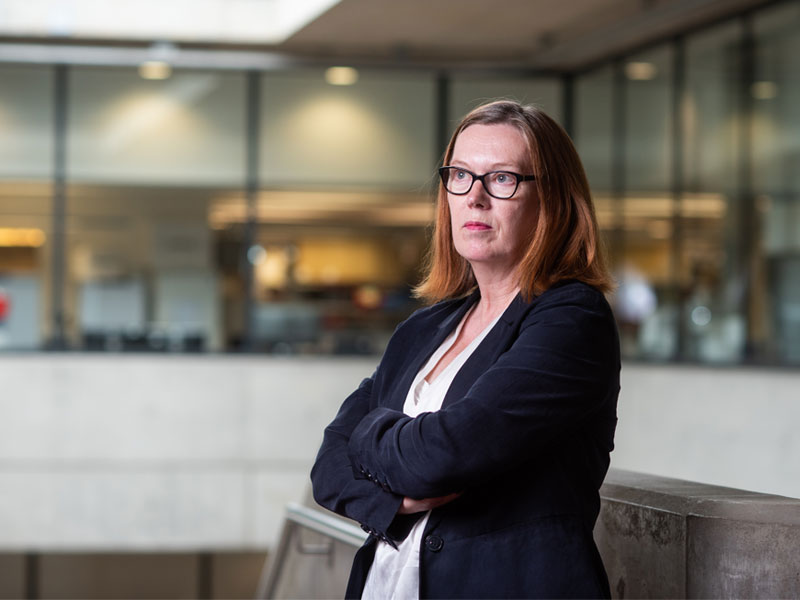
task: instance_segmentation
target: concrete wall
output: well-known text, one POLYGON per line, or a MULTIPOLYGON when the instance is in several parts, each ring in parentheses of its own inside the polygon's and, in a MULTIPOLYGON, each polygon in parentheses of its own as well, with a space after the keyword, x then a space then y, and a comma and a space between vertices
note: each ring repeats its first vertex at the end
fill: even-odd
POLYGON ((308 481, 308 472, 325 426, 346 394, 373 368, 376 360, 287 359, 223 356, 136 356, 73 354, 0 356, 0 550, 40 549, 91 550, 178 550, 199 548, 236 549, 270 547, 276 537, 285 504, 302 496, 308 481))
POLYGON ((612 467, 718 485, 800 498, 800 437, 796 433, 796 424, 800 422, 800 371, 747 368, 706 368, 686 366, 659 366, 625 365, 622 372, 622 388, 618 409, 619 421, 612 467))
MULTIPOLYGON (((86 551, 173 551, 198 549, 244 550, 273 547, 286 503, 303 498, 310 467, 326 423, 333 417, 341 401, 376 364, 377 358, 282 358, 251 356, 177 356, 90 354, 0 354, 0 551, 53 550, 86 551)), ((623 370, 615 467, 741 488, 800 497, 796 465, 800 463, 800 438, 794 434, 800 415, 800 373, 745 369, 725 370, 627 365, 623 370)))
POLYGON ((800 554, 797 550, 800 539, 800 500, 623 471, 611 470, 601 491, 602 507, 595 529, 595 536, 608 573, 613 597, 618 598, 800 598, 800 554))

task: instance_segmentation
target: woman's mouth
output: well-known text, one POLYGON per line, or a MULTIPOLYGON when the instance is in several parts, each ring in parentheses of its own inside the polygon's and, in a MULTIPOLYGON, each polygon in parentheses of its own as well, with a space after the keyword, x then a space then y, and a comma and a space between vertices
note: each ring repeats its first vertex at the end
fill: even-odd
POLYGON ((491 226, 485 223, 476 221, 470 221, 464 224, 464 228, 471 231, 479 231, 490 230, 491 226))

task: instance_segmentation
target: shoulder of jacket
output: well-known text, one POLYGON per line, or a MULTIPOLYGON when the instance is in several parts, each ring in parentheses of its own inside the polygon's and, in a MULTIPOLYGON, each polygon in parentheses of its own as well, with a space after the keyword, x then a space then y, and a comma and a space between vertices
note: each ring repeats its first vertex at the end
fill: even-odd
POLYGON ((587 302, 589 303, 606 301, 604 294, 594 287, 577 280, 566 280, 555 285, 539 296, 540 299, 554 301, 568 299, 578 303, 587 302))
POLYGON ((396 332, 406 329, 415 329, 431 327, 436 327, 449 316, 452 314, 470 298, 470 296, 460 298, 444 300, 431 305, 422 307, 413 312, 412 314, 398 325, 396 332))
POLYGON ((576 280, 568 280, 552 287, 530 302, 528 315, 532 316, 540 312, 557 309, 586 311, 609 316, 613 313, 604 294, 592 286, 576 280))

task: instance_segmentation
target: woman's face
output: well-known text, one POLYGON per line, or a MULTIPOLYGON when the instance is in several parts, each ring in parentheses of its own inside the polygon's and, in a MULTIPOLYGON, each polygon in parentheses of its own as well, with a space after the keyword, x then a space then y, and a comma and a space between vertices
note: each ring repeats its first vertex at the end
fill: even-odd
MULTIPOLYGON (((510 199, 497 199, 487 193, 482 182, 476 180, 468 193, 464 195, 447 194, 450 211, 453 241, 457 252, 471 264, 474 270, 487 268, 498 275, 511 274, 522 256, 535 226, 538 208, 534 181, 520 182, 515 194, 510 199)), ((475 124, 464 129, 457 137, 450 162, 451 166, 461 167, 479 176, 491 171, 503 170, 525 175, 531 174, 530 155, 526 139, 516 127, 506 124, 475 124)))

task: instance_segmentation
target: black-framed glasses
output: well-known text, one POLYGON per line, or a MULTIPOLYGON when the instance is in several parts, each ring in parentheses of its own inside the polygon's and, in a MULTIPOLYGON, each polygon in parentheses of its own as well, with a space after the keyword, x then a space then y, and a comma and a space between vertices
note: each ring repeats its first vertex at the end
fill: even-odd
POLYGON ((498 199, 510 199, 516 192, 521 181, 531 181, 537 178, 533 175, 524 175, 509 171, 492 171, 479 175, 460 167, 444 166, 439 169, 439 174, 446 191, 456 195, 465 195, 470 191, 476 180, 481 181, 486 192, 491 196, 498 199))

